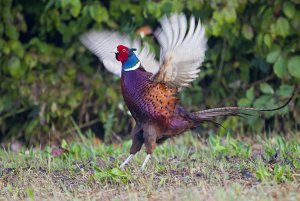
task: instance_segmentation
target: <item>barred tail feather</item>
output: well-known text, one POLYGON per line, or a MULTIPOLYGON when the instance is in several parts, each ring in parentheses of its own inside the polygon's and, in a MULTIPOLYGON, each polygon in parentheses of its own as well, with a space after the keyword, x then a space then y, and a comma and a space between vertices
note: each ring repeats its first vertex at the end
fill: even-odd
POLYGON ((290 103, 293 98, 296 91, 295 89, 292 95, 287 101, 286 103, 279 107, 275 108, 267 109, 263 108, 243 107, 228 107, 216 108, 200 111, 192 113, 194 117, 196 117, 198 121, 211 121, 214 117, 223 116, 235 116, 244 117, 240 115, 251 115, 247 113, 244 112, 247 111, 267 112, 274 111, 276 111, 281 109, 285 107, 290 103))

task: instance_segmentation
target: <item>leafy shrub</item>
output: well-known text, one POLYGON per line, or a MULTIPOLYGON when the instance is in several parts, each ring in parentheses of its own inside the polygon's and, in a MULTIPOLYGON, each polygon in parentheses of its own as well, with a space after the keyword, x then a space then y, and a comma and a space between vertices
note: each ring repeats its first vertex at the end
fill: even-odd
MULTIPOLYGON (((138 27, 149 25, 154 28, 162 15, 174 12, 183 12, 200 17, 206 28, 209 39, 209 48, 202 72, 191 88, 180 94, 183 104, 191 110, 228 105, 250 106, 271 108, 282 104, 291 94, 294 86, 299 85, 300 73, 299 39, 300 29, 300 2, 296 0, 288 1, 281 0, 271 1, 243 0, 223 1, 219 0, 205 1, 201 0, 173 1, 169 0, 153 1, 129 1, 115 0, 111 1, 49 0, 34 1, 2 0, 0 4, 0 80, 0 135, 2 139, 13 137, 24 137, 29 142, 40 140, 57 139, 61 136, 70 135, 74 129, 73 120, 80 128, 89 128, 96 123, 97 133, 105 133, 108 138, 110 133, 128 133, 131 126, 120 92, 118 79, 108 74, 97 60, 79 42, 79 36, 92 28, 100 30, 113 29, 134 36, 138 27)), ((267 122, 273 122, 279 128, 289 128, 299 121, 299 102, 295 100, 290 110, 288 123, 272 113, 267 114, 267 122)), ((246 128, 259 132, 263 129, 263 121, 257 118, 250 118, 246 128)), ((223 123, 234 129, 243 126, 230 118, 223 123)), ((151 43, 158 55, 158 47, 154 45, 153 38, 149 36, 144 39, 151 43)), ((288 109, 286 108, 277 113, 288 114, 288 109)))

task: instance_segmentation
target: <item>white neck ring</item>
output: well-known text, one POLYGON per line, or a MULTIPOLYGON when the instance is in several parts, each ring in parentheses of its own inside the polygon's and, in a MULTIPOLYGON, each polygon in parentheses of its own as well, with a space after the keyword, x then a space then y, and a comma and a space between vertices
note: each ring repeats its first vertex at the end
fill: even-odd
POLYGON ((130 71, 138 69, 140 66, 140 62, 137 63, 137 64, 130 68, 124 69, 126 71, 130 71))

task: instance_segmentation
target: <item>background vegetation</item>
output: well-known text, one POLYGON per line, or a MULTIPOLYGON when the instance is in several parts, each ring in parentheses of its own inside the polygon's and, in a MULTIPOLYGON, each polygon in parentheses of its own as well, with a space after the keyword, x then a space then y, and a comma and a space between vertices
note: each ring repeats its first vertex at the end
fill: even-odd
MULTIPOLYGON (((62 136, 71 136, 76 128, 91 129, 99 136, 108 140, 128 133, 133 123, 122 100, 118 79, 106 72, 97 59, 80 44, 78 36, 93 28, 98 30, 113 29, 135 37, 137 28, 148 25, 154 29, 158 24, 158 20, 162 15, 174 12, 184 12, 188 15, 192 14, 201 19, 206 28, 209 47, 203 69, 191 88, 181 93, 180 98, 185 106, 192 110, 230 105, 263 107, 272 108, 280 105, 290 96, 295 86, 299 86, 300 74, 300 0, 280 0, 265 1, 251 0, 234 0, 230 1, 214 0, 209 1, 201 0, 173 1, 169 0, 153 1, 106 0, 102 1, 58 0, 23 1, 0 0, 0 136, 1 140, 12 138, 22 138, 29 143, 57 140, 62 136)), ((286 115, 282 116, 267 113, 265 122, 256 116, 243 121, 228 117, 222 125, 240 131, 259 132, 264 129, 275 128, 281 131, 296 128, 300 118, 300 109, 299 93, 289 106, 277 113, 286 115)), ((152 49, 158 53, 158 48, 155 44, 152 36, 148 36, 144 39, 152 44, 152 49)))

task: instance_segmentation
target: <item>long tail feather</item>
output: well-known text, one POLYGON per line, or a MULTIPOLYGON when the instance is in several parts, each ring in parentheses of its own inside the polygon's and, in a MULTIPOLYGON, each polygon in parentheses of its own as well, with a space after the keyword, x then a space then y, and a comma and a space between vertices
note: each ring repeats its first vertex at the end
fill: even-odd
POLYGON ((208 121, 215 117, 222 116, 233 116, 248 115, 252 115, 244 112, 242 111, 250 111, 265 112, 276 111, 281 109, 285 107, 290 103, 293 98, 295 94, 296 90, 295 89, 292 95, 287 101, 286 103, 279 107, 270 109, 261 108, 245 107, 228 107, 216 108, 200 111, 192 113, 194 117, 196 116, 198 120, 203 121, 208 121))

